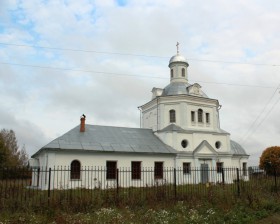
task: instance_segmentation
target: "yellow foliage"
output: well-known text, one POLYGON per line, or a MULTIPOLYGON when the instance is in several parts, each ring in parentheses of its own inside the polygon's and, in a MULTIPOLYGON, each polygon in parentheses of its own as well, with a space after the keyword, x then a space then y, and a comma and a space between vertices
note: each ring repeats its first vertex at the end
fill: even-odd
POLYGON ((264 150, 260 158, 260 165, 259 163, 260 168, 265 170, 269 173, 274 173, 272 172, 277 171, 278 174, 280 171, 280 146, 271 146, 273 147, 268 147, 268 148, 264 150))

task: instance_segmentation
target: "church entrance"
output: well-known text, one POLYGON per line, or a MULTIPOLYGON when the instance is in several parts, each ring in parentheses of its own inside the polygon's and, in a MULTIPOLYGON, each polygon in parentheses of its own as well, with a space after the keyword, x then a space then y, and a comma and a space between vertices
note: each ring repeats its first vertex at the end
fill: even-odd
POLYGON ((201 164, 201 183, 205 183, 209 182, 209 168, 208 164, 201 164))

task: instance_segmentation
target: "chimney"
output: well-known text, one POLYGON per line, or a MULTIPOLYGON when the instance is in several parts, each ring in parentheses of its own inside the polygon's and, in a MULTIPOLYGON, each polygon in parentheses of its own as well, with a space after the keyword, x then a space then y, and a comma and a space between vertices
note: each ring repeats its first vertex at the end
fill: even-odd
POLYGON ((80 124, 80 132, 85 132, 85 124, 86 116, 83 114, 80 119, 81 123, 80 124))

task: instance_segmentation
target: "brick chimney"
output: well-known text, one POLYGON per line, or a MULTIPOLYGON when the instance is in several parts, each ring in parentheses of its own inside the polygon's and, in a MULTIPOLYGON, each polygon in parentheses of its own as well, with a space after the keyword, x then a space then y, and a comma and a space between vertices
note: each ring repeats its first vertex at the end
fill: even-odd
POLYGON ((81 123, 80 124, 80 132, 85 132, 85 124, 86 116, 83 114, 80 119, 81 123))

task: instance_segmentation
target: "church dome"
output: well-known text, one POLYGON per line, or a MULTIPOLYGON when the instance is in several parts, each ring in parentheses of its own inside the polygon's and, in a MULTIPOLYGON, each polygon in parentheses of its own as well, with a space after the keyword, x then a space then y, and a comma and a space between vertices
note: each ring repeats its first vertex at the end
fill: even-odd
POLYGON ((182 62, 187 64, 188 67, 188 63, 185 57, 179 54, 175 54, 177 55, 172 56, 169 62, 169 66, 171 63, 180 62, 182 62))

